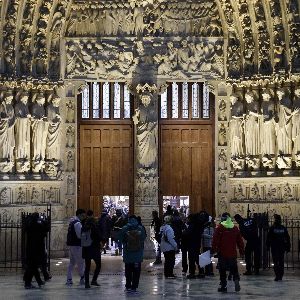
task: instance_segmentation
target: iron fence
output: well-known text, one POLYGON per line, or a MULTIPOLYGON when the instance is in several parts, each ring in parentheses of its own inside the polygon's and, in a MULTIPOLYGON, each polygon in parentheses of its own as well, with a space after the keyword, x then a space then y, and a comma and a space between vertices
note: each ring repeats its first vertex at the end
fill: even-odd
MULTIPOLYGON (((290 236, 291 246, 290 252, 285 254, 285 268, 289 269, 290 268, 294 269, 300 266, 300 219, 286 218, 285 216, 282 220, 282 224, 286 227, 288 231, 290 236)), ((255 214, 255 213, 251 216, 256 220, 258 227, 258 232, 260 244, 261 260, 261 265, 263 269, 267 269, 272 267, 272 258, 270 249, 267 248, 266 244, 267 236, 269 229, 274 223, 273 218, 269 217, 268 213, 255 214)))
MULTIPOLYGON (((26 255, 26 242, 27 238, 26 235, 25 224, 27 219, 32 213, 22 213, 20 219, 16 221, 12 221, 7 219, 8 218, 2 219, 0 218, 0 269, 11 270, 17 270, 25 267, 26 255)), ((51 240, 51 205, 47 205, 45 212, 40 214, 40 217, 50 222, 50 230, 47 235, 45 243, 46 247, 45 251, 47 252, 47 267, 50 271, 50 262, 51 250, 50 246, 51 240)))

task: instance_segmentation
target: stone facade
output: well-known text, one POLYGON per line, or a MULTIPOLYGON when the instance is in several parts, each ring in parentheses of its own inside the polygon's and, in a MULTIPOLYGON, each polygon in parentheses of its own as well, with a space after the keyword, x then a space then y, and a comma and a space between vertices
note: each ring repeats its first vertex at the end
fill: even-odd
MULTIPOLYGON (((159 0, 111 0, 107 1, 63 0, 0 0, 0 104, 1 108, 0 125, 0 215, 12 219, 17 218, 21 211, 42 211, 47 203, 53 204, 53 251, 64 251, 66 222, 76 209, 77 189, 77 95, 88 80, 98 80, 125 81, 130 89, 139 98, 139 106, 135 116, 135 136, 137 153, 143 145, 138 143, 139 125, 143 120, 143 115, 151 116, 149 123, 155 125, 149 134, 155 135, 158 121, 157 108, 158 95, 164 91, 166 80, 193 81, 206 82, 215 96, 215 188, 216 216, 225 211, 246 213, 249 205, 251 210, 277 212, 287 216, 299 217, 299 169, 300 165, 299 120, 300 57, 299 32, 299 2, 292 0, 253 1, 207 0, 203 1, 159 0)), ((136 156, 135 167, 135 210, 149 224, 152 210, 158 208, 158 172, 157 167, 158 145, 153 144, 147 158, 136 156)))

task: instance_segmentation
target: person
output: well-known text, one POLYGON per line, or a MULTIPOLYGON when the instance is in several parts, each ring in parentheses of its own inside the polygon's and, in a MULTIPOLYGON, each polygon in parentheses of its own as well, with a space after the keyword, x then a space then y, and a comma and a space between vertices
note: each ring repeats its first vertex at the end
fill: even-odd
POLYGON ((274 281, 281 281, 283 277, 284 273, 284 252, 290 252, 291 243, 290 242, 290 237, 288 233, 287 228, 281 224, 281 216, 275 213, 274 218, 274 224, 270 228, 268 232, 267 237, 266 244, 268 248, 271 248, 272 257, 274 266, 275 277, 274 281))
POLYGON ((166 278, 175 278, 173 271, 175 264, 175 253, 177 250, 177 244, 175 240, 175 237, 174 232, 171 226, 172 218, 172 216, 165 216, 164 219, 164 224, 161 228, 160 230, 161 238, 161 250, 163 253, 165 258, 164 269, 164 274, 166 278))
POLYGON ((173 214, 172 223, 171 225, 174 231, 175 236, 175 240, 177 244, 177 254, 179 251, 180 248, 181 250, 181 242, 183 226, 183 223, 180 217, 179 213, 177 209, 174 209, 173 214))
POLYGON ((156 259, 154 263, 155 264, 160 264, 162 263, 161 258, 161 250, 160 246, 161 240, 160 232, 160 228, 162 224, 161 219, 160 219, 157 211, 155 210, 153 211, 152 212, 152 217, 151 228, 154 232, 154 238, 156 242, 156 259))
POLYGON ((122 255, 122 244, 118 239, 118 238, 120 231, 122 228, 126 223, 126 221, 122 213, 122 209, 118 208, 117 210, 116 208, 116 214, 113 216, 112 221, 113 226, 112 227, 112 239, 114 240, 115 244, 117 247, 115 253, 115 255, 122 255))
POLYGON ((146 236, 144 228, 140 224, 139 226, 137 218, 135 215, 131 215, 128 220, 128 223, 123 227, 119 233, 118 239, 123 245, 123 261, 125 264, 125 274, 126 280, 125 291, 128 292, 136 293, 139 284, 139 280, 141 271, 141 263, 143 260, 144 247, 144 243, 146 236))
POLYGON ((189 226, 190 221, 190 217, 188 216, 185 223, 184 222, 182 233, 181 244, 182 262, 182 274, 185 276, 188 270, 188 262, 187 258, 188 252, 188 245, 187 230, 189 226))
POLYGON ((216 229, 213 236, 212 247, 212 253, 218 253, 218 260, 220 279, 220 283, 222 285, 218 289, 219 292, 227 292, 226 270, 228 267, 232 274, 235 285, 235 290, 236 292, 240 291, 239 276, 237 262, 237 252, 236 247, 238 247, 241 255, 245 254, 244 253, 244 245, 243 240, 241 234, 239 230, 233 223, 230 217, 229 213, 223 213, 221 218, 221 222, 216 229))
POLYGON ((39 216, 40 215, 36 212, 27 217, 25 222, 26 244, 26 267, 24 275, 25 286, 24 284, 25 289, 31 289, 36 287, 31 284, 33 276, 34 276, 40 288, 45 283, 41 279, 40 274, 38 268, 42 265, 45 252, 45 238, 47 233, 50 229, 50 223, 39 216))
POLYGON ((85 214, 86 214, 85 210, 79 208, 76 212, 76 216, 72 217, 69 222, 67 238, 67 246, 69 246, 69 254, 70 260, 67 271, 67 280, 66 285, 70 286, 73 284, 72 277, 72 272, 75 265, 77 265, 78 270, 80 277, 80 284, 84 284, 84 261, 82 257, 81 236, 81 232, 82 226, 81 221, 85 218, 85 214))
POLYGON ((101 248, 100 244, 102 239, 101 236, 100 229, 95 220, 92 210, 87 210, 87 217, 82 221, 81 238, 82 253, 82 257, 85 261, 85 269, 84 273, 85 281, 85 288, 91 288, 91 285, 100 286, 97 281, 98 276, 100 272, 101 266, 101 248), (90 286, 89 280, 89 276, 91 263, 92 258, 96 265, 96 266, 90 286))
POLYGON ((247 219, 242 218, 238 213, 234 217, 235 221, 238 223, 240 231, 242 236, 246 241, 245 253, 246 271, 243 275, 252 275, 252 254, 254 254, 254 269, 255 275, 259 275, 260 261, 260 243, 258 235, 258 230, 257 225, 254 219, 252 218, 245 218, 247 219))
POLYGON ((107 209, 103 209, 103 210, 100 217, 98 221, 98 226, 102 233, 103 245, 102 249, 103 249, 104 254, 106 254, 106 250, 110 250, 109 245, 109 239, 111 231, 112 223, 112 221, 110 216, 108 213, 107 209))
MULTIPOLYGON (((203 252, 209 251, 211 252, 212 241, 214 230, 213 224, 213 220, 211 216, 209 216, 209 219, 205 226, 202 236, 202 248, 203 252)), ((205 275, 210 276, 214 276, 213 269, 213 265, 212 263, 206 266, 205 267, 205 275)))
POLYGON ((173 210, 171 205, 167 205, 167 207, 165 213, 164 212, 163 217, 168 216, 173 216, 173 210))

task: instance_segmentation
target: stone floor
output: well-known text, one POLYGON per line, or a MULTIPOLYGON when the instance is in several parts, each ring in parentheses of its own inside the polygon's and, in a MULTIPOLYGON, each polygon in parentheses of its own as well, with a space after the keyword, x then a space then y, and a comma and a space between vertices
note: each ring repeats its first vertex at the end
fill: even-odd
MULTIPOLYGON (((93 287, 88 291, 78 284, 79 280, 78 276, 75 272, 73 278, 74 284, 71 288, 65 285, 65 272, 68 261, 67 259, 53 260, 51 264, 53 277, 42 289, 28 290, 23 289, 22 274, 6 273, 0 273, 0 299, 10 300, 11 299, 41 299, 45 300, 52 299, 58 300, 63 299, 79 299, 85 297, 92 299, 126 299, 130 298, 147 299, 249 299, 253 300, 258 299, 276 299, 285 300, 300 299, 299 272, 291 271, 286 272, 286 276, 282 282, 274 282, 273 271, 263 271, 261 276, 242 276, 241 281, 241 291, 235 294, 233 282, 228 282, 228 294, 218 294, 217 289, 219 283, 218 276, 201 279, 189 280, 182 276, 180 267, 181 263, 180 257, 177 258, 175 272, 179 276, 175 279, 164 279, 162 274, 163 270, 163 266, 152 266, 151 261, 144 261, 142 269, 143 269, 140 281, 139 293, 135 295, 125 293, 124 290, 125 279, 123 273, 123 266, 121 257, 115 257, 104 255, 102 261, 102 269, 98 280, 101 285, 100 287, 93 287)), ((244 271, 244 266, 240 263, 240 272, 244 271)))

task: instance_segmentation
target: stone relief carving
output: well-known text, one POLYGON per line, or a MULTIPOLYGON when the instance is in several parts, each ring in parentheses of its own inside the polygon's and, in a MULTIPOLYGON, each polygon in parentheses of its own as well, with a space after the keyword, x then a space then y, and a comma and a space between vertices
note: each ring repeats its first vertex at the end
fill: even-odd
POLYGON ((25 190, 21 187, 19 187, 17 191, 16 198, 16 199, 14 203, 15 204, 27 204, 26 190, 25 190))
POLYGON ((75 214, 74 209, 74 200, 70 199, 67 199, 65 207, 65 216, 68 218, 70 218, 75 214))
POLYGON ((6 187, 5 186, 2 190, 1 188, 0 195, 0 205, 6 206, 11 204, 12 199, 11 195, 12 195, 11 193, 11 189, 6 187))
POLYGON ((73 175, 68 175, 67 178, 67 189, 66 194, 69 195, 74 195, 75 193, 75 180, 73 175))
POLYGON ((66 104, 66 123, 74 123, 75 121, 75 104, 73 100, 69 100, 66 104))
POLYGON ((219 149, 218 160, 218 169, 221 170, 226 170, 227 168, 227 156, 226 151, 225 149, 221 149, 220 151, 219 149))
POLYGON ((217 102, 219 103, 218 108, 219 109, 218 112, 218 120, 221 121, 225 121, 227 120, 226 109, 226 101, 223 99, 221 99, 217 102))
POLYGON ((222 124, 219 124, 218 141, 218 145, 221 146, 226 146, 227 144, 227 131, 226 127, 224 123, 220 123, 222 124))
POLYGON ((74 126, 68 126, 66 132, 66 147, 70 148, 74 148, 75 146, 75 130, 74 126))
POLYGON ((218 192, 221 193, 226 193, 227 191, 227 178, 226 174, 222 172, 222 173, 219 174, 218 185, 218 192))
POLYGON ((97 7, 90 5, 81 5, 73 8, 68 21, 67 32, 67 36, 114 36, 118 35, 125 36, 153 36, 158 37, 174 35, 175 36, 191 36, 195 35, 206 36, 220 36, 222 33, 222 27, 217 6, 214 1, 203 1, 199 2, 194 0, 189 2, 182 3, 175 1, 152 1, 132 2, 128 3, 124 2, 113 3, 100 2, 97 7))
POLYGON ((69 150, 68 152, 67 150, 66 157, 66 172, 74 172, 75 170, 75 155, 74 151, 69 150))

